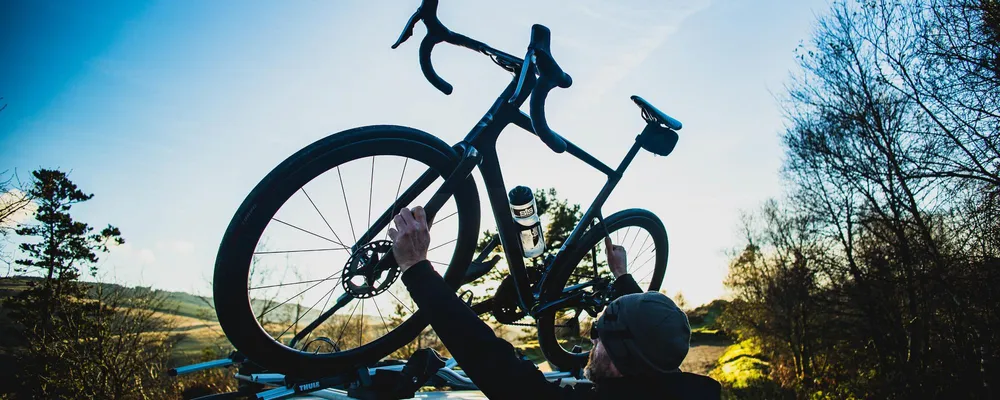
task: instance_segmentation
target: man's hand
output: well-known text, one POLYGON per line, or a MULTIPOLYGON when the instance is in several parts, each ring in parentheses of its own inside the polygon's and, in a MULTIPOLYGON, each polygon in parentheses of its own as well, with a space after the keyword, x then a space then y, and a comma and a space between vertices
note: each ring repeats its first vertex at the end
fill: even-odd
POLYGON ((605 237, 606 254, 609 266, 615 278, 617 278, 627 273, 626 259, 626 252, 625 247, 614 245, 609 237, 605 237))
POLYGON ((396 228, 389 228, 388 235, 394 241, 393 253, 402 273, 417 263, 426 259, 430 240, 429 230, 430 224, 422 207, 417 206, 412 211, 404 207, 393 219, 396 228))

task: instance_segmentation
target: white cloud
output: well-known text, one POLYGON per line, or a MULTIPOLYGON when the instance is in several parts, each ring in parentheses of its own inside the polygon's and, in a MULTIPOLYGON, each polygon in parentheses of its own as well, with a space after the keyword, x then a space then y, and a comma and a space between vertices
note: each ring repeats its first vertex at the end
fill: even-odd
POLYGON ((192 242, 184 240, 173 240, 169 241, 159 241, 155 244, 158 251, 167 251, 179 255, 189 255, 193 253, 195 246, 192 242))
POLYGON ((114 256, 114 264, 125 266, 132 266, 152 264, 156 262, 156 257, 154 251, 148 248, 138 248, 128 242, 111 248, 109 254, 114 256))

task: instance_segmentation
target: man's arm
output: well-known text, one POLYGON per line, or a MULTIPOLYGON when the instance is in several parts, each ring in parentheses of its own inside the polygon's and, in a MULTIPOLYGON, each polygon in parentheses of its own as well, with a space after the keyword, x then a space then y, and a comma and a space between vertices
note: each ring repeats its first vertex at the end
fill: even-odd
POLYGON ((532 362, 518 359, 511 344, 497 337, 491 329, 463 302, 456 296, 455 292, 431 266, 426 257, 429 241, 429 224, 421 207, 415 207, 412 213, 404 207, 394 219, 395 229, 389 228, 389 235, 394 241, 393 253, 403 273, 402 280, 414 301, 419 307, 418 313, 428 320, 438 336, 459 363, 463 370, 482 392, 490 398, 504 399, 525 398, 560 398, 574 391, 570 389, 561 389, 555 384, 549 383, 532 362))
POLYGON ((606 237, 605 241, 606 255, 608 260, 609 268, 616 279, 613 284, 613 297, 616 299, 626 294, 641 293, 644 292, 631 275, 627 273, 627 267, 626 263, 627 259, 626 250, 621 246, 613 245, 610 237, 606 237))
POLYGON ((464 303, 455 295, 454 290, 432 268, 429 262, 421 261, 410 268, 403 274, 402 280, 420 311, 429 321, 436 333, 472 381, 490 398, 509 399, 529 397, 534 398, 559 398, 569 393, 570 389, 561 389, 555 384, 549 383, 532 362, 518 358, 511 344, 497 337, 491 329, 464 303))
POLYGON ((616 279, 612 285, 613 289, 613 297, 616 299, 624 295, 638 293, 642 293, 643 291, 630 274, 625 274, 616 278, 616 279))

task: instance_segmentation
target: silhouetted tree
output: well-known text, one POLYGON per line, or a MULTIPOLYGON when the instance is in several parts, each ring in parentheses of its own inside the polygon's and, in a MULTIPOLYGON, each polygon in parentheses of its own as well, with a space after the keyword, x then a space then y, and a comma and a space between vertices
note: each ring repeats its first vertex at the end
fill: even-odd
POLYGON ((28 194, 38 204, 35 216, 36 224, 27 224, 18 228, 15 232, 20 236, 27 239, 35 238, 35 242, 25 242, 20 245, 20 250, 28 257, 16 261, 18 272, 29 272, 37 270, 43 273, 43 280, 40 290, 50 292, 53 298, 80 293, 74 289, 74 282, 80 275, 79 270, 81 266, 88 266, 91 272, 96 272, 97 252, 107 252, 109 243, 123 244, 124 240, 118 228, 109 225, 96 234, 88 224, 74 220, 69 213, 73 205, 92 199, 93 195, 84 193, 71 181, 65 173, 57 170, 40 169, 32 173, 34 180, 28 194))
POLYGON ((831 12, 820 20, 810 45, 803 47, 799 56, 801 71, 789 85, 786 106, 787 129, 782 138, 787 150, 783 172, 790 189, 786 206, 764 210, 764 232, 800 232, 805 240, 764 242, 750 237, 733 259, 728 284, 736 296, 724 319, 758 340, 777 362, 773 374, 788 370, 783 382, 809 392, 836 393, 836 397, 996 397, 1000 318, 993 310, 998 299, 1000 247, 1000 134, 1000 78, 998 74, 997 1, 990 0, 836 1, 831 12), (793 256, 779 256, 783 248, 793 256))

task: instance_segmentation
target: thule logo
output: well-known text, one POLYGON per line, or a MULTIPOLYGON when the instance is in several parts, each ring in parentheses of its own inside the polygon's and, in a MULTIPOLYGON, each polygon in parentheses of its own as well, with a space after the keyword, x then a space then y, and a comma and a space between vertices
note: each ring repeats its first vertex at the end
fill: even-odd
POLYGON ((299 386, 299 390, 302 391, 317 389, 321 386, 319 382, 310 382, 312 383, 303 384, 299 386))

